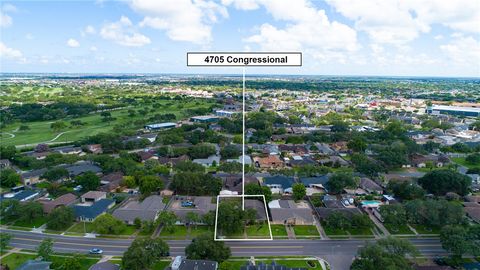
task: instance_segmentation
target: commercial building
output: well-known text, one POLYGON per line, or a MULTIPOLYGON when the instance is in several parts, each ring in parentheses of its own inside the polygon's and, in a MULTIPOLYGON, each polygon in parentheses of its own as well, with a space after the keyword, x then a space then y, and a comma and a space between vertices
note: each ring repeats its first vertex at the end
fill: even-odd
POLYGON ((165 129, 174 128, 176 127, 176 123, 168 122, 164 123, 159 123, 146 125, 145 124, 144 129, 151 131, 155 131, 165 129))
POLYGON ((429 114, 437 115, 441 114, 445 114, 461 116, 475 117, 479 117, 480 115, 480 108, 472 107, 449 106, 443 105, 432 105, 434 106, 427 107, 426 112, 429 114))

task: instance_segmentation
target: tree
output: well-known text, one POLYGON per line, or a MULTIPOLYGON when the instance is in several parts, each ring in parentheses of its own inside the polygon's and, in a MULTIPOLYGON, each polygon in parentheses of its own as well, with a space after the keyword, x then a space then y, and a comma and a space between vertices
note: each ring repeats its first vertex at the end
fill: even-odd
POLYGON ((401 270, 407 270, 412 269, 409 262, 406 257, 408 255, 414 257, 418 255, 417 249, 407 240, 391 237, 386 237, 388 238, 378 240, 376 243, 369 243, 360 249, 357 257, 353 262, 350 268, 352 270, 374 270, 378 269, 401 270))
POLYGON ((478 256, 480 253, 480 225, 471 225, 467 227, 455 225, 447 225, 442 228, 440 235, 440 239, 443 248, 452 254, 452 258, 457 261, 465 254, 469 254, 473 256, 478 256))
POLYGON ((221 233, 226 234, 230 234, 237 233, 243 229, 242 223, 243 225, 243 212, 238 202, 236 201, 220 201, 218 207, 217 226, 221 233))
POLYGON ((41 177, 51 182, 56 181, 65 177, 69 176, 69 174, 68 170, 62 167, 55 167, 46 171, 41 177))
POLYGON ((199 145, 195 145, 189 148, 189 155, 192 159, 205 158, 215 154, 216 152, 215 148, 213 145, 207 144, 197 144, 199 145))
POLYGON ((65 259, 60 267, 61 270, 80 270, 82 269, 82 265, 79 258, 83 256, 79 254, 75 254, 74 256, 68 257, 65 259))
POLYGON ((361 137, 356 137, 349 141, 347 145, 349 149, 353 150, 355 152, 364 152, 367 148, 367 142, 361 137))
POLYGON ((222 159, 226 159, 237 158, 240 154, 241 156, 241 151, 239 151, 237 147, 233 145, 227 145, 229 146, 225 146, 220 152, 222 159))
POLYGON ((264 195, 266 202, 267 203, 271 201, 272 199, 272 193, 270 188, 266 186, 261 186, 257 184, 253 183, 250 183, 245 185, 245 194, 250 195, 264 195))
POLYGON ((354 153, 351 157, 351 161, 355 166, 356 170, 369 176, 372 177, 376 176, 379 172, 385 171, 385 169, 382 164, 374 160, 369 158, 364 154, 354 153))
POLYGON ((0 159, 7 159, 9 160, 15 157, 16 153, 16 147, 13 145, 9 145, 7 146, 0 146, 0 159))
POLYGON ((467 163, 474 165, 479 165, 480 163, 480 153, 475 153, 468 155, 465 159, 467 163))
POLYGON ((10 234, 1 232, 3 233, 0 233, 0 249, 2 252, 7 248, 12 237, 10 234))
POLYGON ((328 227, 333 228, 345 230, 351 227, 351 223, 350 221, 344 213, 340 212, 333 212, 325 219, 325 223, 326 223, 328 227))
POLYGON ((47 217, 47 221, 46 223, 47 229, 60 231, 69 227, 72 225, 75 219, 74 213, 72 208, 68 207, 61 206, 53 210, 47 217))
POLYGON ((93 223, 96 232, 102 234, 107 234, 116 235, 120 233, 125 230, 125 225, 122 221, 117 219, 110 214, 107 213, 100 216, 95 219, 93 223))
POLYGON ((22 125, 19 127, 19 131, 25 131, 30 130, 30 127, 27 125, 22 125))
POLYGON ((138 229, 140 229, 142 226, 142 220, 140 218, 136 217, 134 220, 134 226, 138 229))
POLYGON ((409 222, 417 224, 421 224, 426 225, 430 227, 440 227, 446 225, 454 225, 463 223, 464 216, 465 214, 462 206, 442 199, 440 200, 417 200, 409 201, 405 203, 405 209, 407 214, 407 218, 409 222))
POLYGON ((83 191, 87 191, 96 190, 100 185, 100 179, 94 172, 88 171, 80 175, 75 178, 77 184, 82 186, 83 191))
POLYGON ((31 201, 24 204, 20 205, 19 214, 19 220, 26 222, 35 220, 36 219, 42 216, 43 216, 43 208, 41 204, 40 203, 31 201))
POLYGON ((466 195, 471 184, 471 178, 467 176, 452 170, 440 169, 429 172, 419 179, 418 182, 421 186, 429 192, 438 195, 444 195, 448 192, 454 192, 462 196, 466 195))
POLYGON ((384 223, 390 225, 393 230, 398 230, 399 227, 404 226, 407 224, 406 212, 402 204, 392 204, 390 205, 382 205, 380 208, 380 213, 384 221, 384 223))
POLYGON ((195 212, 187 212, 186 215, 186 223, 190 226, 191 224, 195 224, 195 227, 199 221, 200 223, 200 219, 201 221, 199 214, 195 212))
POLYGON ((331 176, 326 185, 327 185, 327 189, 331 192, 336 193, 340 193, 344 188, 348 187, 352 187, 356 184, 353 176, 351 173, 343 172, 337 172, 331 176))
POLYGON ((292 189, 293 195, 294 200, 297 201, 302 200, 306 195, 306 187, 301 183, 296 183, 292 185, 292 189))
POLYGON ((146 175, 148 176, 144 176, 140 177, 139 185, 139 189, 140 191, 145 197, 151 194, 151 193, 163 188, 164 184, 162 180, 157 176, 153 175, 146 175))
POLYGON ((66 128, 67 126, 65 122, 61 121, 56 121, 58 122, 54 122, 50 125, 51 126, 49 127, 55 131, 59 131, 66 128))
POLYGON ((6 168, 8 169, 4 169, 0 170, 0 185, 1 187, 10 188, 16 186, 20 181, 20 175, 18 174, 12 169, 6 168))
POLYGON ((231 255, 230 248, 225 245, 223 241, 214 241, 213 236, 209 234, 204 234, 192 240, 192 243, 185 248, 185 253, 188 259, 199 260, 209 260, 216 261, 220 263, 228 259, 231 255))
POLYGON ((174 166, 174 170, 177 172, 205 172, 205 167, 199 164, 191 162, 192 161, 183 161, 174 166))
POLYGON ((122 259, 122 269, 141 270, 150 269, 153 264, 161 258, 169 255, 169 248, 168 244, 164 241, 158 238, 153 239, 149 238, 136 238, 132 243, 128 249, 124 253, 122 259))
POLYGON ((356 214, 351 217, 351 226, 360 229, 369 229, 374 227, 374 225, 372 221, 367 215, 361 214, 356 214))
POLYGON ((53 239, 49 238, 45 238, 40 244, 37 248, 37 252, 39 256, 41 256, 43 260, 48 261, 53 253, 53 243, 54 243, 53 239))
POLYGON ((159 224, 162 225, 164 230, 171 232, 173 232, 175 228, 175 226, 174 226, 177 220, 177 217, 174 212, 166 211, 162 211, 159 216, 158 219, 159 224))
POLYGON ((421 187, 416 184, 406 181, 399 182, 393 181, 392 181, 388 183, 387 188, 395 197, 400 199, 403 200, 409 200, 420 199, 424 197, 425 195, 425 191, 421 187))

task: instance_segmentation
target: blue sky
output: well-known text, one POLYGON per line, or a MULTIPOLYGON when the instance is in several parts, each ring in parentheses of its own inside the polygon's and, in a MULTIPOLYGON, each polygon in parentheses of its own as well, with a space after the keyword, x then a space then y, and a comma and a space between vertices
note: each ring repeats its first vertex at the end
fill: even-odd
POLYGON ((0 7, 0 59, 2 72, 142 73, 237 73, 239 69, 186 67, 186 51, 303 51, 304 66, 299 68, 248 68, 247 73, 280 74, 417 76, 480 76, 480 0, 436 1, 432 0, 248 0, 144 0, 112 1, 4 1, 0 7))

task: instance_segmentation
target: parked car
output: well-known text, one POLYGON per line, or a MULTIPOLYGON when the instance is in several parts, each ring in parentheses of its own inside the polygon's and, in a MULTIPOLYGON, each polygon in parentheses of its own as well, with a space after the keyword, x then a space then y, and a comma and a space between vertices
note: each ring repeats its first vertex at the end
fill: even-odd
POLYGON ((181 206, 184 207, 194 207, 194 203, 191 201, 182 201, 181 206))

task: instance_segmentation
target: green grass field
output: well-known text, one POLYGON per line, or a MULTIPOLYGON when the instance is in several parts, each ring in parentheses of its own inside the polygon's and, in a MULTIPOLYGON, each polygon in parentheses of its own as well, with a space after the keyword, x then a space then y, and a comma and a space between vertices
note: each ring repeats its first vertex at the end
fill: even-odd
MULTIPOLYGON (((315 260, 311 260, 311 261, 314 265, 314 267, 313 267, 308 264, 308 260, 304 260, 298 259, 300 260, 274 260, 278 265, 286 266, 292 268, 303 268, 315 270, 321 270, 323 269, 319 262, 315 260)), ((256 260, 256 265, 257 263, 262 262, 266 264, 271 264, 272 260, 256 260)))
POLYGON ((452 158, 453 161, 458 164, 466 167, 470 169, 476 168, 480 168, 480 164, 473 164, 466 162, 465 158, 452 158))
POLYGON ((177 225, 179 226, 175 226, 175 228, 172 233, 164 229, 163 228, 160 234, 160 238, 161 237, 176 239, 185 239, 187 234, 187 227, 186 227, 182 225, 177 225))
POLYGON ((200 235, 206 233, 212 232, 209 228, 208 226, 196 226, 198 227, 192 226, 190 229, 190 237, 195 237, 200 235))
POLYGON ((171 263, 171 261, 167 261, 161 260, 162 261, 158 261, 149 269, 154 270, 163 270, 168 267, 171 263))
POLYGON ((409 224, 420 234, 439 234, 441 230, 441 228, 437 227, 428 227, 424 225, 413 224, 409 224))
POLYGON ((62 133, 64 133, 53 142, 60 143, 77 140, 85 137, 112 130, 114 126, 118 124, 128 126, 136 120, 144 119, 151 115, 168 113, 172 113, 176 115, 178 120, 186 118, 186 109, 204 108, 213 104, 204 100, 188 101, 190 102, 181 101, 181 108, 171 100, 161 100, 157 102, 164 105, 149 113, 149 115, 139 115, 138 113, 131 118, 128 113, 129 108, 137 110, 145 107, 125 108, 119 110, 111 111, 111 115, 117 120, 107 123, 102 121, 102 118, 99 113, 76 118, 61 119, 66 122, 68 127, 63 130, 57 131, 52 130, 50 126, 53 121, 45 121, 9 124, 0 129, 0 145, 15 145, 19 146, 26 145, 32 145, 53 140, 56 136, 62 133), (80 120, 86 124, 79 127, 71 127, 69 122, 72 120, 80 120), (20 125, 27 125, 30 129, 26 131, 16 131, 20 125), (168 102, 172 105, 167 105, 168 102))
POLYGON ((308 238, 315 237, 319 237, 320 235, 315 225, 295 225, 293 228, 296 236, 297 238, 308 237, 308 238))
POLYGON ((9 269, 17 269, 17 268, 28 260, 30 259, 34 259, 38 256, 37 255, 25 254, 15 253, 11 253, 13 254, 8 255, 1 260, 2 261, 2 265, 8 265, 9 269))
POLYGON ((407 225, 399 226, 395 226, 395 227, 388 224, 384 224, 385 228, 392 234, 412 234, 413 236, 414 232, 412 231, 411 231, 407 225))
POLYGON ((286 230, 285 225, 280 225, 274 224, 276 225, 271 225, 272 234, 274 238, 287 238, 288 235, 286 230))
POLYGON ((20 221, 18 220, 13 223, 13 226, 24 227, 31 228, 35 227, 37 228, 41 226, 46 223, 47 219, 44 215, 43 217, 40 217, 33 220, 24 221, 20 221))
POLYGON ((267 239, 271 238, 270 237, 270 233, 269 229, 268 224, 264 223, 261 224, 248 226, 246 228, 247 238, 267 239))
POLYGON ((93 223, 89 222, 81 222, 77 223, 70 228, 69 228, 67 232, 74 233, 89 233, 93 232, 95 228, 94 227, 93 223))
MULTIPOLYGON (((83 270, 87 270, 93 265, 99 261, 99 258, 92 258, 80 256, 78 259, 80 263, 81 267, 80 269, 83 270)), ((58 269, 58 266, 61 266, 67 258, 63 256, 52 256, 50 260, 53 263, 51 264, 57 267, 53 269, 58 269)))

